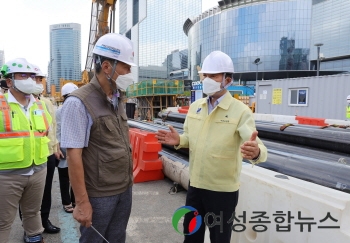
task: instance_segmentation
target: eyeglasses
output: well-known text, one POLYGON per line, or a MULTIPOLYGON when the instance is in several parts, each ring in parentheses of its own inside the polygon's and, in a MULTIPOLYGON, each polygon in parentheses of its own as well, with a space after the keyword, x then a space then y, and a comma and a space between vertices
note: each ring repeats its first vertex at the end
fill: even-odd
POLYGON ((33 79, 34 80, 36 76, 35 74, 27 73, 16 73, 22 78, 29 78, 29 77, 33 79))

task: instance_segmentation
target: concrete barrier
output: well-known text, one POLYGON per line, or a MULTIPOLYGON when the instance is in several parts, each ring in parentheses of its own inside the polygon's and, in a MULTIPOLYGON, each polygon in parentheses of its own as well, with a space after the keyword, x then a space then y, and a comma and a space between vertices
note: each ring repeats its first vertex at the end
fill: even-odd
POLYGON ((328 123, 330 125, 339 125, 350 126, 350 121, 342 120, 331 119, 327 119, 326 118, 325 123, 328 123))
MULTIPOLYGON (((233 225, 233 229, 231 243, 328 243, 332 242, 341 243, 346 243, 350 242, 350 194, 346 193, 292 177, 283 175, 276 172, 246 163, 243 163, 240 180, 241 184, 239 194, 239 200, 233 225)), ((179 162, 175 162, 163 156, 164 172, 166 176, 184 185, 188 184, 188 167, 179 162)), ((205 239, 204 243, 210 243, 209 233, 206 229, 205 239)))
MULTIPOLYGON (((295 118, 297 118, 297 116, 280 115, 274 114, 268 114, 254 113, 254 116, 255 120, 267 121, 283 123, 299 124, 303 124, 295 118)), ((333 125, 350 126, 350 121, 333 119, 326 119, 325 118, 324 123, 329 125, 333 125)), ((324 125, 314 124, 310 124, 313 125, 317 125, 322 126, 324 125)))
POLYGON ((327 243, 331 242, 344 243, 350 242, 350 194, 345 193, 291 177, 282 175, 275 172, 259 167, 244 163, 242 168, 239 201, 236 211, 236 219, 234 224, 234 230, 242 230, 243 226, 235 225, 240 224, 245 225, 245 230, 239 233, 234 231, 231 239, 231 243, 294 243, 327 243), (335 228, 321 228, 329 226, 335 228), (264 221, 269 221, 272 223, 264 223, 264 221), (246 223, 243 223, 245 218, 246 223))

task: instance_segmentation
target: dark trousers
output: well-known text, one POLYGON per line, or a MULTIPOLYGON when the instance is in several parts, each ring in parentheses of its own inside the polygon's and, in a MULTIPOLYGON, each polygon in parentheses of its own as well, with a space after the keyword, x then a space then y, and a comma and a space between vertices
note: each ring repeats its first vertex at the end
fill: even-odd
MULTIPOLYGON (((111 243, 125 243, 126 237, 126 230, 131 211, 132 203, 132 187, 129 187, 124 193, 118 194, 114 196, 104 197, 89 197, 90 202, 93 210, 92 218, 93 226, 111 243)), ((80 230, 81 236, 79 240, 80 243, 101 243, 105 242, 91 227, 87 228, 80 226, 80 230)))
POLYGON ((203 243, 205 234, 205 226, 208 225, 210 233, 210 237, 211 243, 230 243, 233 221, 229 223, 231 217, 235 210, 238 200, 239 191, 231 192, 219 192, 196 188, 191 186, 189 186, 186 199, 186 206, 190 206, 198 210, 198 214, 202 216, 202 223, 198 231, 190 235, 185 234, 189 234, 189 230, 190 221, 196 216, 192 212, 185 215, 183 226, 184 226, 184 232, 185 236, 184 243, 203 243))
POLYGON ((51 202, 52 198, 51 196, 52 184, 55 168, 56 162, 55 155, 53 154, 48 157, 47 166, 47 172, 45 185, 43 197, 41 207, 41 216, 43 225, 46 223, 49 218, 50 211, 51 207, 51 202))
POLYGON ((68 171, 68 167, 66 168, 60 168, 58 167, 59 180, 60 188, 61 195, 62 205, 66 205, 75 204, 75 199, 72 188, 70 187, 70 183, 68 171))

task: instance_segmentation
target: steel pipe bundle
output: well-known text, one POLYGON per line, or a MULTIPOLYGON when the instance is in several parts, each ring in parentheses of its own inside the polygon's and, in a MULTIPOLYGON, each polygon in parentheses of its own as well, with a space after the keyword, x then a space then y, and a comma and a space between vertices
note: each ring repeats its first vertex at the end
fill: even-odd
MULTIPOLYGON (((268 158, 266 162, 258 164, 258 166, 297 178, 315 183, 320 185, 350 193, 350 157, 348 154, 327 152, 316 149, 307 148, 300 146, 273 142, 262 139, 268 150, 268 158)), ((167 127, 162 125, 144 122, 139 122, 128 120, 129 126, 155 132, 159 130, 164 130, 168 129, 167 127)), ((188 162, 188 150, 175 150, 173 146, 162 145, 172 151, 174 157, 179 151, 182 155, 182 161, 184 161, 186 157, 188 162)), ((181 134, 183 130, 179 129, 175 129, 181 134)))
MULTIPOLYGON (((300 125, 284 126, 284 124, 264 121, 256 121, 256 127, 260 138, 265 138, 270 140, 279 141, 305 146, 326 150, 331 151, 343 153, 350 153, 350 134, 349 129, 320 129, 320 127, 307 125, 300 125)), ((159 115, 166 122, 170 121, 174 122, 184 122, 186 115, 178 113, 169 113, 160 112, 159 115)))

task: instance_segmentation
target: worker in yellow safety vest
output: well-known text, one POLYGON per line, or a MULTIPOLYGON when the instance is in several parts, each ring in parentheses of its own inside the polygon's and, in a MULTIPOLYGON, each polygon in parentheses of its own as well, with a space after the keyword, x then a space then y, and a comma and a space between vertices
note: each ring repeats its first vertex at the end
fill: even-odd
POLYGON ((349 120, 350 120, 350 95, 347 96, 347 100, 346 115, 346 119, 349 120))
POLYGON ((45 183, 47 169, 46 164, 49 153, 48 144, 49 140, 47 136, 52 119, 43 103, 32 95, 36 87, 34 67, 23 58, 18 58, 10 61, 1 67, 1 72, 10 88, 8 93, 4 95, 0 95, 0 196, 0 242, 8 242, 10 231, 17 212, 18 204, 21 207, 23 219, 24 237, 24 242, 43 242, 42 233, 44 229, 42 226, 40 215, 40 209, 45 183))

